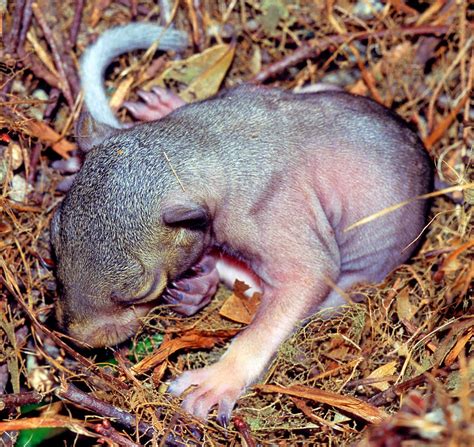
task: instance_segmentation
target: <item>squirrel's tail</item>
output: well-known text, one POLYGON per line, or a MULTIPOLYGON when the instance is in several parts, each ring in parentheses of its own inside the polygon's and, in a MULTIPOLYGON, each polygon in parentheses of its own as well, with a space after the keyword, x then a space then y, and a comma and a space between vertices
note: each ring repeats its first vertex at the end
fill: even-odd
POLYGON ((123 127, 114 115, 109 106, 103 83, 105 70, 115 57, 129 51, 149 48, 154 42, 158 42, 158 50, 184 50, 188 44, 188 38, 185 32, 172 29, 167 29, 151 23, 134 23, 112 28, 103 33, 94 44, 89 47, 82 56, 80 74, 85 103, 89 112, 96 121, 117 128, 123 127))

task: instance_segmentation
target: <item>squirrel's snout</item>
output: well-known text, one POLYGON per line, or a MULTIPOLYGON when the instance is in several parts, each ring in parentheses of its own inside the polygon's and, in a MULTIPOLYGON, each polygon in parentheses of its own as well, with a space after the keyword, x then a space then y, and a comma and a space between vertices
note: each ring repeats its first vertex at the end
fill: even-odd
POLYGON ((81 344, 85 344, 95 348, 114 345, 121 343, 136 333, 141 325, 141 320, 149 311, 154 306, 151 304, 146 304, 136 305, 128 307, 116 306, 111 302, 109 308, 101 309, 93 308, 86 305, 82 307, 81 312, 76 311, 72 312, 68 309, 64 302, 56 304, 56 315, 58 324, 61 329, 81 344))

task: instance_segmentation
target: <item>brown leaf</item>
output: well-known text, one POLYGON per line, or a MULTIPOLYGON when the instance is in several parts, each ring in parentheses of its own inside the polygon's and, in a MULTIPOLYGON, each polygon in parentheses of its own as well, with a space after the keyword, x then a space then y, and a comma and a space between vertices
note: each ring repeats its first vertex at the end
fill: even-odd
POLYGON ((316 402, 330 405, 352 415, 354 417, 365 420, 370 423, 379 423, 388 416, 384 411, 357 398, 350 396, 344 396, 336 393, 299 385, 295 385, 287 388, 275 385, 258 385, 253 388, 259 391, 266 393, 279 393, 309 399, 316 402))
MULTIPOLYGON (((372 371, 366 378, 382 378, 393 375, 395 373, 398 362, 396 361, 392 361, 379 367, 372 371)), ((388 381, 380 381, 382 382, 372 383, 371 386, 380 390, 380 391, 384 391, 389 388, 390 385, 388 381)))
POLYGON ((409 288, 404 288, 397 294, 396 303, 397 309, 397 313, 400 319, 407 321, 411 321, 414 316, 419 309, 411 303, 409 296, 409 288))
POLYGON ((464 348, 467 343, 471 341, 474 334, 474 329, 472 326, 465 335, 458 339, 455 345, 451 351, 447 355, 444 362, 446 366, 451 366, 457 358, 458 356, 464 348))
POLYGON ((181 336, 173 339, 165 340, 155 352, 148 356, 132 367, 132 371, 137 374, 142 374, 154 368, 169 358, 169 356, 178 351, 185 349, 209 349, 217 344, 221 343, 234 336, 241 330, 238 329, 230 329, 226 330, 209 331, 191 330, 185 333, 181 336))
POLYGON ((73 150, 77 149, 77 145, 65 139, 53 129, 44 122, 33 120, 31 120, 25 123, 26 127, 26 131, 29 135, 34 137, 51 146, 54 151, 64 158, 68 158, 69 157, 68 153, 73 150))
POLYGON ((262 294, 256 291, 249 299, 244 293, 251 287, 239 280, 236 280, 234 286, 234 291, 224 303, 219 312, 220 315, 232 321, 245 324, 250 324, 260 303, 262 294))

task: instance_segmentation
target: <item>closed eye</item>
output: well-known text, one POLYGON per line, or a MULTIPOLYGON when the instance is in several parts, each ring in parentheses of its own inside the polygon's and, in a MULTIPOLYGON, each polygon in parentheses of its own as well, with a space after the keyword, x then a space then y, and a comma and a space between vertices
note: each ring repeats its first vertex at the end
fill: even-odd
POLYGON ((153 280, 149 288, 143 293, 138 294, 137 296, 133 297, 124 296, 122 292, 114 291, 111 294, 111 299, 118 304, 125 306, 130 306, 136 304, 140 304, 155 300, 161 295, 166 286, 167 280, 166 276, 163 272, 155 275, 153 280))

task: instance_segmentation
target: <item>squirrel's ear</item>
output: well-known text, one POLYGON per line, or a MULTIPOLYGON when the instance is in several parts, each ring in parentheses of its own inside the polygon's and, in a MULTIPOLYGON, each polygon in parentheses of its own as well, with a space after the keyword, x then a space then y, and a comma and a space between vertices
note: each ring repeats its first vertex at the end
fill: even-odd
POLYGON ((78 144, 82 151, 88 152, 95 146, 99 145, 103 140, 117 132, 117 129, 96 121, 89 112, 83 111, 81 113, 76 126, 76 137, 78 144))
POLYGON ((180 203, 180 204, 169 205, 164 208, 162 212, 162 219, 165 224, 171 226, 177 226, 195 229, 200 229, 204 228, 209 224, 210 218, 208 210, 202 206, 194 203, 188 203, 184 204, 180 203))
POLYGON ((58 249, 59 245, 59 232, 61 213, 61 205, 59 205, 54 212, 53 217, 50 224, 50 235, 51 243, 53 247, 53 252, 54 252, 58 249))

